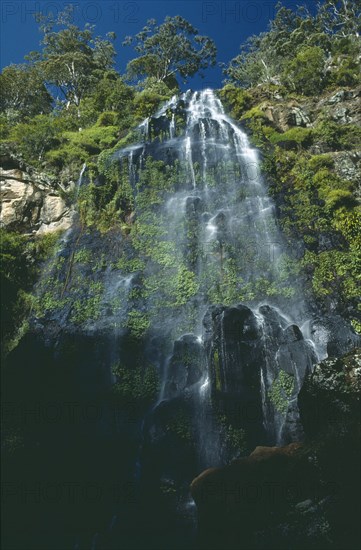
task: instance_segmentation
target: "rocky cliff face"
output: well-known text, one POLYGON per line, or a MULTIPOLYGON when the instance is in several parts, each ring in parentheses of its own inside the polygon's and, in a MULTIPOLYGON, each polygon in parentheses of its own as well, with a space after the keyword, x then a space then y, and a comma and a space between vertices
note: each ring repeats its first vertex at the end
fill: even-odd
MULTIPOLYGON (((240 457, 241 492, 249 479, 280 483, 286 470, 286 484, 315 475, 307 456, 296 444, 277 450, 262 449, 245 458, 257 445, 297 442, 305 436, 299 413, 298 394, 319 356, 338 355, 353 348, 359 339, 347 322, 330 312, 327 317, 304 300, 302 278, 280 231, 273 203, 260 174, 260 160, 244 132, 225 114, 222 104, 211 89, 173 99, 138 128, 139 142, 111 153, 100 178, 81 187, 79 194, 79 214, 47 263, 36 287, 29 331, 9 357, 6 372, 9 401, 15 403, 22 416, 35 404, 44 412, 49 401, 59 407, 60 419, 54 426, 44 418, 16 423, 10 417, 6 440, 7 466, 14 478, 21 471, 27 480, 37 476, 43 481, 78 477, 88 484, 95 476, 106 500, 78 506, 90 512, 90 534, 80 541, 85 546, 170 547, 175 532, 191 533, 193 527, 188 485, 197 473, 210 465, 219 466, 240 457), (68 415, 67 404, 75 402, 82 416, 75 424, 68 415), (90 402, 97 413, 91 422, 84 412, 90 402), (121 487, 121 496, 107 491, 110 483, 121 487), (96 531, 102 533, 100 541, 89 541, 96 531), (23 449, 32 453, 28 462, 23 449), (144 537, 134 534, 135 525, 144 537), (78 458, 73 465, 74 448, 78 458)), ((72 217, 58 193, 22 169, 7 166, 5 218, 9 226, 42 233, 67 224, 72 217)), ((246 542, 255 547, 267 538, 273 510, 269 500, 260 507, 266 523, 256 526, 257 503, 232 510, 230 524, 211 497, 211 523, 224 522, 219 548, 230 531, 230 545, 241 542, 237 518, 245 517, 246 542)), ((305 511, 307 521, 312 512, 309 493, 302 488, 300 496, 282 498, 276 531, 269 540, 278 542, 290 523, 282 516, 288 506, 305 511)), ((49 511, 40 503, 33 531, 35 543, 46 511, 52 533, 64 529, 58 507, 49 511)), ((78 533, 76 523, 80 513, 72 506, 64 519, 78 533)), ((316 545, 328 539, 321 525, 314 524, 316 545)), ((314 504, 320 516, 327 493, 314 504)), ((305 116, 297 110, 293 122, 304 121, 305 116)), ((207 511, 200 515, 207 521, 207 511)))
POLYGON ((8 157, 1 158, 2 167, 0 171, 0 187, 1 207, 0 222, 2 227, 26 233, 41 234, 57 231, 64 231, 71 227, 74 214, 74 208, 65 202, 66 192, 50 182, 47 176, 35 173, 15 159, 8 157))
MULTIPOLYGON (((277 131, 286 132, 294 128, 314 128, 322 119, 342 125, 350 125, 361 126, 361 87, 354 89, 346 89, 331 93, 320 99, 314 98, 294 100, 284 100, 275 98, 272 102, 263 101, 259 106, 260 110, 277 131)), ((309 152, 316 155, 330 153, 334 161, 335 172, 342 178, 351 181, 361 181, 361 150, 345 151, 339 151, 330 143, 320 141, 310 145, 309 152)), ((298 148, 298 143, 287 140, 279 143, 285 148, 298 148)), ((361 188, 357 186, 356 193, 360 199, 361 188)))
POLYGON ((266 101, 259 104, 259 108, 263 111, 268 119, 280 130, 284 132, 294 127, 312 127, 315 123, 321 114, 327 119, 341 124, 345 124, 349 123, 357 125, 361 125, 361 110, 360 105, 361 87, 353 89, 342 89, 336 92, 330 92, 324 97, 320 99, 315 97, 304 99, 286 100, 276 94, 271 103, 266 101))
POLYGON ((199 547, 203 549, 270 548, 288 548, 357 549, 359 542, 359 468, 358 464, 360 423, 360 351, 356 350, 342 358, 324 361, 316 366, 314 372, 307 375, 299 397, 302 419, 307 438, 303 445, 295 443, 284 447, 257 447, 248 457, 237 460, 223 468, 206 470, 192 482, 191 491, 197 505, 199 516, 199 547))

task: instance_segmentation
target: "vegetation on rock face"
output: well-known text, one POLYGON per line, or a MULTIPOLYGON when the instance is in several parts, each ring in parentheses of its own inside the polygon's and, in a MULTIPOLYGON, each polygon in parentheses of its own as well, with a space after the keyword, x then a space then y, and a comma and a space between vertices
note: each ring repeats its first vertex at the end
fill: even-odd
POLYGON ((157 370, 151 365, 146 366, 145 368, 139 367, 127 368, 119 364, 113 366, 112 372, 116 379, 116 383, 112 387, 112 392, 115 399, 127 404, 134 403, 141 405, 149 405, 156 397, 158 390, 159 383, 157 370))
POLYGON ((289 91, 311 96, 319 93, 327 87, 337 85, 352 86, 360 83, 360 42, 359 38, 361 9, 360 2, 351 0, 325 0, 318 8, 315 16, 303 6, 294 10, 278 4, 275 19, 271 22, 269 31, 251 37, 241 48, 241 53, 231 61, 224 71, 230 81, 244 88, 248 88, 263 84, 271 88, 274 84, 284 87, 289 91))
POLYGON ((263 170, 269 184, 269 190, 275 200, 281 225, 285 236, 292 242, 298 241, 299 245, 295 252, 306 277, 308 290, 326 310, 331 303, 336 304, 340 311, 350 316, 354 326, 359 326, 358 293, 361 252, 360 216, 361 212, 358 183, 361 173, 359 146, 361 135, 359 111, 356 105, 359 90, 351 91, 347 87, 360 85, 359 51, 361 47, 359 35, 360 2, 326 0, 313 15, 303 8, 295 11, 280 6, 268 32, 251 38, 238 57, 233 60, 225 71, 229 81, 220 93, 231 114, 250 129, 253 142, 264 151, 263 170))
MULTIPOLYGON (((284 237, 291 246, 278 258, 277 271, 258 252, 245 229, 233 238, 201 243, 199 215, 206 214, 194 203, 185 202, 186 216, 177 222, 177 208, 163 207, 190 178, 185 161, 153 159, 151 150, 166 132, 154 117, 142 139, 151 142, 143 156, 123 156, 121 149, 140 140, 137 125, 179 90, 178 84, 214 62, 215 44, 180 17, 167 18, 160 26, 153 21, 131 40, 139 56, 129 63, 127 76, 114 70, 113 36, 96 37, 92 27, 77 28, 66 13, 57 20, 42 20, 43 50, 30 56, 28 64, 8 66, 0 77, 2 145, 31 170, 47 174, 47 180, 62 184, 67 206, 76 202, 78 218, 60 248, 58 233, 40 236, 1 229, 2 347, 5 355, 15 348, 29 327, 29 315, 52 336, 62 326, 66 335, 55 335, 54 362, 48 360, 48 348, 39 354, 40 368, 19 370, 25 375, 21 382, 14 380, 15 393, 32 405, 33 395, 41 395, 40 402, 52 402, 52 391, 60 403, 67 395, 72 402, 79 381, 86 396, 93 383, 107 411, 99 425, 99 444, 87 446, 79 470, 90 456, 98 452, 115 463, 114 471, 127 470, 127 457, 137 445, 132 428, 141 431, 141 419, 160 393, 159 370, 142 357, 148 352, 158 366, 157 354, 167 356, 168 343, 192 332, 205 304, 231 305, 277 298, 283 302, 295 295, 295 279, 304 281, 310 304, 315 300, 326 311, 337 311, 351 320, 355 330, 361 333, 359 297, 361 262, 361 219, 359 181, 361 173, 359 92, 360 76, 358 20, 360 2, 326 0, 315 15, 280 7, 268 33, 253 38, 225 71, 230 81, 218 93, 233 118, 250 131, 250 140, 262 150, 262 167, 284 237), (116 438, 120 453, 104 452, 106 438, 116 438), (74 183, 84 162, 87 166, 82 186, 74 183), (166 334, 154 338, 161 323, 166 334), (83 385, 83 372, 92 373, 83 385), (128 81, 139 77, 135 87, 128 81), (256 267, 250 276, 250 261, 256 267), (163 64, 167 50, 171 54, 163 64)), ((162 469, 160 457, 171 449, 169 464, 188 466, 178 448, 194 452, 197 435, 191 411, 198 372, 204 372, 206 358, 189 351, 169 366, 187 378, 184 402, 163 401, 155 410, 162 417, 142 443, 144 457, 155 442, 154 470, 162 469)), ((338 417, 334 432, 336 444, 340 425, 346 433, 358 402, 360 353, 344 362, 337 359, 319 365, 304 387, 325 401, 319 434, 337 402, 338 417)), ((332 525, 340 507, 332 508, 333 496, 321 491, 325 498, 314 506, 312 500, 293 501, 289 521, 298 528, 284 539, 289 524, 283 522, 274 538, 292 543, 311 528, 319 530, 312 539, 334 549, 332 525), (331 506, 330 524, 323 524, 322 505, 331 506)), ((227 457, 240 458, 253 443, 239 418, 225 407, 216 417, 220 443, 227 457)), ((227 190, 229 174, 240 182, 244 176, 239 164, 220 160, 202 171, 201 162, 194 162, 194 181, 200 188, 206 178, 210 193, 220 196, 227 190)), ((295 377, 280 369, 267 394, 274 411, 285 417, 295 390, 295 377)), ((224 357, 215 346, 210 352, 213 392, 226 402, 224 357)), ((45 438, 38 428, 27 437, 35 449, 36 473, 44 458, 52 466, 54 450, 47 455, 47 437, 54 426, 46 426, 45 438)), ((12 428, 5 435, 5 448, 11 457, 30 444, 12 428)), ((234 516, 244 545, 244 526, 238 520, 246 510, 259 536, 259 499, 234 516)), ((175 111, 169 108, 164 117, 176 121, 175 137, 183 133, 186 115, 180 100, 175 111)), ((346 461, 356 453, 351 445, 349 454, 338 444, 345 463, 339 485, 350 488, 346 461)), ((179 497, 177 482, 161 480, 162 492, 179 497)), ((238 207, 249 197, 241 184, 230 201, 238 207)), ((77 443, 73 434, 81 433, 79 449, 93 431, 86 425, 86 435, 75 429, 68 441, 77 443)), ((68 426, 61 432, 54 431, 48 441, 62 441, 68 426)), ((280 461, 280 484, 284 483, 284 462, 280 461)), ((303 499, 315 497, 302 489, 303 499)), ((77 454, 70 448, 69 464, 77 454)), ((274 503, 269 514, 273 527, 274 503)), ((271 235, 275 224, 267 223, 271 235)), ((320 485, 327 485, 328 473, 320 485)), ((289 480, 295 481, 292 467, 289 480)))
POLYGON ((277 411, 283 415, 286 415, 288 408, 290 399, 292 395, 294 388, 294 377, 281 369, 278 376, 274 381, 269 392, 269 397, 270 401, 273 405, 277 411))
POLYGON ((1 341, 2 353, 6 354, 14 347, 27 329, 26 318, 35 305, 35 299, 32 293, 32 288, 39 274, 42 263, 54 253, 59 236, 58 232, 31 239, 18 233, 0 229, 0 265, 2 306, 1 311, 1 341))
MULTIPOLYGON (((357 111, 338 115, 337 102, 344 104, 352 93, 343 88, 359 84, 358 2, 326 0, 313 16, 307 11, 279 7, 269 31, 251 39, 225 71, 229 81, 219 93, 232 115, 251 130, 253 142, 264 151, 263 169, 276 204, 284 236, 300 243, 294 257, 284 256, 278 279, 270 281, 266 276, 248 281, 240 276, 240 261, 234 249, 198 251, 191 245, 198 230, 194 221, 179 229, 188 245, 187 265, 180 265, 176 244, 166 233, 166 221, 159 218, 157 209, 186 175, 186 169, 177 161, 168 164, 148 157, 136 179, 131 181, 128 162, 116 159, 116 151, 140 138, 133 130, 143 118, 150 115, 176 91, 178 78, 184 80, 215 62, 215 46, 209 38, 198 36, 196 29, 181 17, 169 17, 159 26, 153 21, 138 34, 127 39, 140 55, 128 65, 128 75, 141 77, 141 88, 130 86, 114 68, 113 34, 98 38, 90 25, 82 29, 73 24, 71 11, 67 10, 57 18, 39 18, 43 37, 41 50, 28 56, 28 63, 7 67, 0 76, 2 117, 2 143, 28 164, 42 170, 66 186, 77 177, 84 161, 88 166, 88 184, 68 193, 67 200, 76 199, 82 225, 86 230, 106 233, 116 231, 129 238, 133 256, 124 252, 116 259, 104 256, 103 261, 126 274, 140 272, 144 286, 132 292, 133 307, 138 309, 142 297, 152 298, 155 308, 189 306, 197 293, 204 293, 211 302, 228 304, 274 296, 286 298, 292 295, 292 279, 302 271, 306 274, 308 291, 326 308, 333 302, 350 316, 355 327, 359 327, 357 305, 360 263, 360 207, 356 183, 359 171, 356 158, 351 174, 343 170, 339 158, 355 153, 361 137, 357 111), (199 281, 193 269, 203 254, 208 258, 205 276, 199 281), (158 57, 166 51, 172 51, 165 64, 160 63, 158 57), (150 261, 152 273, 144 271, 150 261), (318 102, 314 94, 324 94, 318 102)), ((67 296, 80 276, 79 272, 65 292, 58 279, 43 288, 40 301, 18 293, 23 287, 29 289, 35 272, 27 254, 27 239, 11 233, 4 241, 4 255, 10 239, 19 247, 13 257, 28 264, 22 275, 32 272, 28 282, 15 282, 17 270, 4 276, 14 284, 6 309, 20 319, 24 317, 23 311, 54 311, 73 302, 70 318, 76 324, 96 320, 103 306, 95 262, 87 280, 88 288, 67 296)), ((142 315, 135 317, 131 311, 126 325, 138 338, 149 326, 150 320, 142 315)), ((220 164, 206 173, 210 188, 231 168, 220 164)), ((75 249, 72 267, 65 261, 69 275, 87 260, 82 250, 75 249)), ((183 113, 176 112, 178 132, 184 126, 183 113)), ((149 126, 151 139, 161 135, 162 130, 149 126)), ((196 162, 193 173, 198 183, 203 176, 196 162)), ((248 248, 242 261, 247 261, 248 248)))

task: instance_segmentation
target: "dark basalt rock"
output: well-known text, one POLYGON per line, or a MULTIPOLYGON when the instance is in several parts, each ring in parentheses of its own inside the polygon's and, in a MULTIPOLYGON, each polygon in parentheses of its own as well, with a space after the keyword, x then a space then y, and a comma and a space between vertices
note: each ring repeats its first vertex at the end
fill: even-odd
POLYGON ((285 447, 257 447, 248 457, 237 460, 223 468, 212 468, 204 472, 191 483, 191 492, 198 508, 199 548, 215 550, 221 548, 234 550, 238 548, 252 549, 257 548, 285 548, 282 538, 272 531, 272 527, 285 520, 288 511, 296 502, 305 500, 309 495, 309 489, 317 480, 316 469, 303 457, 302 448, 297 442, 285 447), (266 540, 262 541, 262 536, 266 535, 266 540))
POLYGON ((305 377, 317 361, 315 352, 311 344, 305 340, 298 325, 290 325, 288 320, 279 313, 277 309, 267 305, 261 306, 258 311, 259 319, 248 306, 241 305, 235 307, 214 307, 209 309, 203 321, 205 346, 210 365, 212 392, 219 407, 226 413, 235 408, 240 401, 253 411, 247 423, 246 418, 239 419, 239 425, 262 440, 273 442, 290 442, 304 437, 300 422, 297 403, 297 396, 305 377), (292 386, 284 394, 282 373, 286 373, 292 386), (263 389, 260 383, 263 378, 263 389))
POLYGON ((357 348, 344 357, 327 359, 317 365, 314 371, 307 376, 298 398, 302 422, 307 435, 311 437, 317 437, 329 433, 340 436, 352 432, 357 439, 360 429, 361 373, 361 349, 357 348))
POLYGON ((174 343, 173 353, 169 363, 169 375, 167 383, 166 391, 167 397, 173 397, 182 393, 186 389, 198 382, 206 369, 206 364, 203 346, 194 335, 190 334, 182 337, 174 343))
POLYGON ((317 365, 312 373, 308 373, 298 399, 306 437, 305 444, 294 443, 284 447, 258 447, 248 457, 237 460, 222 468, 210 468, 192 481, 191 490, 198 511, 198 548, 204 550, 221 548, 232 550, 240 548, 265 550, 313 548, 319 550, 337 550, 342 547, 351 550, 358 548, 360 543, 359 520, 359 489, 360 485, 359 454, 361 380, 361 350, 357 349, 341 358, 326 360, 317 365))
POLYGON ((310 321, 310 334, 316 344, 320 344, 324 343, 325 351, 329 357, 337 357, 341 356, 355 348, 361 346, 361 337, 354 332, 350 324, 342 317, 336 314, 326 314, 321 317, 316 317, 310 321))

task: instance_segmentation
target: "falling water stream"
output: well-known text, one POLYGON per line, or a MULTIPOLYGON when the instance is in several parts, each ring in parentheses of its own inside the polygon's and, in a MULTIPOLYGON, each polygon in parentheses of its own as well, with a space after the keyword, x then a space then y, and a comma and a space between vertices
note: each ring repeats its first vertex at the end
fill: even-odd
MULTIPOLYGON (((121 446, 125 440, 123 478, 136 485, 136 497, 142 506, 142 512, 113 507, 109 528, 114 546, 141 545, 137 538, 138 512, 145 535, 155 521, 163 529, 163 515, 171 508, 184 519, 179 522, 169 515, 170 538, 174 539, 173 530, 194 529, 194 504, 189 497, 189 482, 205 468, 223 465, 260 444, 280 445, 303 437, 296 400, 305 376, 325 353, 327 335, 320 332, 315 342, 301 283, 297 275, 286 270, 292 256, 278 226, 274 205, 262 177, 260 155, 251 145, 247 135, 227 114, 214 91, 208 89, 175 96, 139 126, 139 141, 117 151, 110 161, 119 165, 119 176, 133 195, 134 207, 125 233, 102 235, 84 232, 83 241, 70 231, 61 253, 73 258, 65 248, 77 246, 89 247, 95 283, 101 290, 98 317, 84 320, 80 330, 93 339, 99 338, 105 349, 84 361, 84 370, 118 366, 109 377, 110 383, 121 383, 125 372, 153 367, 159 379, 158 395, 130 425, 122 416, 124 409, 117 410, 113 428, 121 446), (251 405, 259 416, 255 421, 239 417, 238 411, 251 405), (143 330, 135 348, 129 344, 130 327, 143 330), (149 162, 161 161, 157 178, 149 176, 149 162), (238 437, 249 439, 241 452, 238 437), (164 505, 164 494, 173 498, 171 505, 164 505), (129 538, 125 533, 128 522, 132 531, 129 538), (93 258, 93 250, 99 251, 100 258, 93 258)), ((67 323, 70 316, 54 311, 56 321, 67 323)), ((85 186, 84 165, 78 183, 78 192, 85 186)), ((166 548, 168 543, 157 539, 153 547, 166 548)), ((93 540, 93 549, 102 547, 97 535, 93 540)), ((79 290, 75 283, 65 291, 74 290, 76 299, 79 290)), ((89 269, 79 261, 72 269, 89 269)), ((66 306, 73 307, 71 296, 66 306)))
MULTIPOLYGON (((194 548, 196 509, 190 494, 190 482, 208 467, 221 467, 252 452, 257 445, 284 445, 304 437, 298 406, 298 393, 315 363, 326 356, 332 342, 335 357, 350 349, 355 339, 340 317, 319 313, 316 305, 308 304, 303 288, 303 275, 290 243, 281 232, 274 203, 261 172, 262 157, 240 125, 229 117, 216 93, 209 89, 174 96, 130 134, 136 142, 103 156, 102 174, 91 182, 84 164, 74 191, 81 207, 74 215, 72 227, 64 234, 54 255, 45 265, 36 289, 40 307, 29 321, 30 329, 11 356, 16 372, 27 382, 26 399, 39 399, 40 403, 59 403, 66 413, 68 403, 79 404, 76 421, 64 414, 59 423, 34 423, 30 436, 38 448, 31 471, 44 470, 44 480, 80 480, 80 486, 99 487, 102 498, 60 503, 48 511, 42 504, 34 528, 33 547, 86 549, 181 550, 194 548), (43 546, 38 543, 44 517, 50 520, 43 546), (98 413, 91 420, 83 413, 89 406, 98 413), (53 533, 69 529, 58 542, 53 533), (29 361, 37 365, 33 371, 27 368, 29 361)), ((18 393, 18 379, 14 377, 14 387, 18 393)))
MULTIPOLYGON (((174 96, 152 117, 147 118, 139 127, 143 138, 141 142, 117 152, 115 158, 127 163, 130 182, 134 192, 137 213, 137 189, 148 155, 173 163, 178 162, 180 167, 175 188, 157 208, 157 232, 155 246, 172 252, 174 263, 190 272, 196 283, 196 291, 175 308, 159 307, 160 286, 157 292, 148 294, 141 306, 151 317, 148 346, 160 339, 169 343, 153 359, 161 376, 158 398, 141 423, 141 436, 134 471, 137 482, 152 474, 143 473, 144 463, 149 462, 149 451, 162 434, 167 439, 169 427, 160 418, 171 415, 173 408, 185 403, 191 412, 197 456, 194 475, 205 467, 222 465, 231 458, 223 448, 220 425, 214 413, 212 397, 215 391, 215 376, 210 364, 215 352, 215 342, 207 340, 205 321, 207 311, 217 303, 230 307, 242 303, 248 317, 243 326, 245 338, 255 330, 258 335, 258 346, 262 348, 261 364, 257 366, 263 429, 267 442, 278 445, 299 438, 300 432, 297 405, 297 396, 305 376, 317 359, 317 351, 306 330, 303 336, 298 326, 307 327, 307 311, 300 284, 295 277, 286 288, 287 299, 280 299, 274 289, 283 284, 282 267, 288 250, 277 224, 274 206, 262 177, 258 151, 251 146, 248 137, 225 112, 221 102, 211 89, 199 92, 187 92, 179 97, 174 96), (280 411, 270 402, 269 393, 282 370, 292 377, 293 387, 287 396, 285 409, 280 411), (179 105, 185 114, 185 123, 178 128, 179 105), (258 280, 258 292, 253 291, 258 280), (262 295, 262 284, 266 289, 262 295)), ((244 349, 227 327, 228 310, 224 307, 219 316, 220 322, 218 352, 222 396, 242 394, 242 388, 236 387, 231 374, 242 368, 244 349)), ((120 279, 118 284, 125 290, 125 304, 119 315, 127 315, 127 299, 137 276, 120 279)), ((154 264, 146 262, 144 273, 148 281, 154 276, 154 264)), ((165 465, 162 479, 169 477, 167 461, 171 450, 165 443, 165 465)), ((183 510, 189 507, 187 497, 183 503, 183 510)), ((156 464, 162 460, 155 450, 156 464)), ((188 482, 187 474, 178 474, 188 482)), ((143 210, 140 203, 137 215, 143 210)))
MULTIPOLYGON (((262 178, 258 151, 252 147, 246 134, 226 115, 221 102, 211 89, 193 93, 189 91, 179 98, 174 97, 155 114, 154 120, 164 119, 167 112, 172 111, 169 123, 169 132, 158 147, 171 153, 185 165, 182 182, 160 210, 159 225, 165 239, 176 244, 179 262, 186 262, 190 247, 196 246, 198 253, 191 267, 196 274, 200 287, 197 299, 196 314, 188 331, 198 337, 198 343, 202 346, 202 321, 211 301, 212 284, 226 287, 224 265, 231 265, 237 277, 240 290, 256 280, 264 280, 278 284, 286 250, 282 235, 277 225, 274 205, 268 194, 262 178), (176 107, 180 100, 185 103, 186 115, 185 129, 177 130, 175 119, 176 107), (215 268, 220 273, 218 282, 211 281, 215 268), (193 238, 192 243, 186 228, 192 222, 193 238)), ((270 293, 260 299, 251 296, 240 301, 252 307, 261 328, 264 319, 258 307, 267 303, 278 308, 280 323, 283 329, 294 323, 301 325, 307 320, 301 287, 297 280, 293 280, 285 310, 279 310, 279 300, 270 293)), ((266 394, 274 380, 277 369, 270 367, 270 363, 277 363, 277 356, 267 356, 260 375, 264 407, 264 423, 274 443, 283 443, 281 415, 274 415, 266 405, 266 394)), ((164 360, 161 388, 157 404, 175 395, 169 391, 171 352, 164 360)), ((200 402, 204 408, 211 391, 209 375, 206 369, 198 384, 200 402)), ((163 331, 180 324, 183 313, 178 311, 176 319, 166 316, 154 321, 156 330, 163 331)), ((294 396, 299 391, 302 380, 297 373, 297 364, 293 364, 293 374, 295 379, 294 396)), ((143 124, 145 143, 149 140, 150 122, 148 118, 143 124)), ((134 179, 134 150, 129 153, 129 165, 134 179)), ((214 298, 215 303, 222 301, 222 290, 214 298)), ((233 300, 237 304, 237 297, 227 296, 228 303, 233 300)), ((151 299, 147 305, 148 310, 153 310, 151 299)), ((312 352, 306 360, 311 362, 312 352)), ((314 344, 308 339, 311 349, 314 344)), ((227 353, 223 355, 227 362, 227 353)), ((226 346, 225 338, 222 345, 226 346)))

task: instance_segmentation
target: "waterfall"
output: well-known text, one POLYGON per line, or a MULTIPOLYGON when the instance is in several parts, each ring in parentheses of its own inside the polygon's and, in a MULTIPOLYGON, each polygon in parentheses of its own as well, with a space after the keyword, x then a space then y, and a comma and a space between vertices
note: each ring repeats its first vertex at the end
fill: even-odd
MULTIPOLYGON (((128 144, 136 129, 123 141, 128 145, 102 157, 101 172, 89 188, 84 165, 79 178, 82 216, 73 216, 75 221, 44 268, 36 290, 38 304, 29 330, 12 359, 31 389, 27 394, 47 406, 48 402, 79 403, 80 421, 52 423, 39 431, 39 458, 54 468, 54 479, 78 479, 84 468, 84 482, 100 481, 104 497, 94 507, 80 502, 78 507, 95 538, 79 534, 78 548, 174 548, 191 548, 194 525, 189 483, 206 468, 222 466, 247 455, 258 445, 283 445, 303 438, 297 396, 312 366, 329 352, 337 356, 357 342, 340 317, 321 314, 309 307, 304 296, 300 268, 278 224, 275 207, 261 172, 262 158, 240 125, 230 118, 213 90, 189 91, 171 99, 138 127, 139 142, 128 144), (94 422, 80 412, 94 406, 99 413, 94 422), (30 372, 23 357, 39 366, 30 372), (98 512, 104 519, 92 524, 98 512)), ((71 505, 68 517, 77 512, 71 505)))
MULTIPOLYGON (((210 306, 217 304, 231 306, 242 303, 251 308, 257 324, 264 350, 262 366, 259 370, 259 391, 261 395, 264 428, 271 443, 282 444, 291 411, 294 425, 298 423, 295 402, 306 371, 311 368, 314 358, 313 345, 309 338, 303 342, 305 358, 300 369, 287 348, 278 358, 288 327, 297 324, 307 326, 307 316, 301 287, 295 278, 284 277, 284 265, 288 257, 285 243, 277 224, 274 206, 262 177, 258 151, 251 146, 247 135, 226 113, 220 100, 211 89, 198 92, 187 92, 178 98, 174 96, 152 117, 147 118, 139 127, 145 141, 158 134, 159 145, 139 144, 116 153, 117 158, 128 158, 129 178, 133 189, 139 189, 134 204, 139 218, 156 225, 156 230, 150 241, 151 246, 167 255, 164 260, 146 257, 144 273, 149 288, 156 285, 140 305, 150 318, 150 333, 152 338, 163 337, 168 341, 166 354, 159 358, 160 392, 155 409, 165 402, 180 397, 187 391, 193 393, 195 408, 204 411, 213 393, 210 359, 205 360, 198 378, 188 373, 191 368, 180 356, 180 348, 190 350, 190 354, 207 353, 203 339, 186 340, 186 335, 202 334, 204 317, 210 306), (153 211, 147 208, 139 197, 145 190, 142 178, 147 156, 154 156, 154 152, 169 165, 169 157, 178 161, 177 183, 173 191, 165 195, 153 211), (196 289, 191 297, 179 298, 176 309, 169 307, 157 278, 181 283, 183 273, 196 289), (293 389, 287 396, 287 404, 281 414, 269 397, 283 381, 282 368, 294 380, 293 389), (180 102, 185 113, 185 126, 175 131, 175 112, 180 102), (269 314, 261 309, 265 304, 276 309, 279 319, 276 323, 266 318, 269 314), (291 368, 283 365, 284 354, 289 354, 291 368), (279 339, 274 343, 275 329, 279 339), (166 307, 159 307, 163 300, 166 307)), ((242 357, 228 342, 222 321, 220 327, 219 368, 223 393, 239 391, 230 382, 232 369, 242 368, 242 357), (235 365, 235 353, 240 364, 235 365)), ((205 429, 209 444, 213 447, 211 431, 216 429, 213 420, 205 429)), ((299 437, 299 430, 295 430, 294 438, 299 437)))
POLYGON ((86 163, 84 163, 80 172, 76 187, 76 194, 78 195, 81 188, 83 184, 84 174, 87 166, 86 163))

